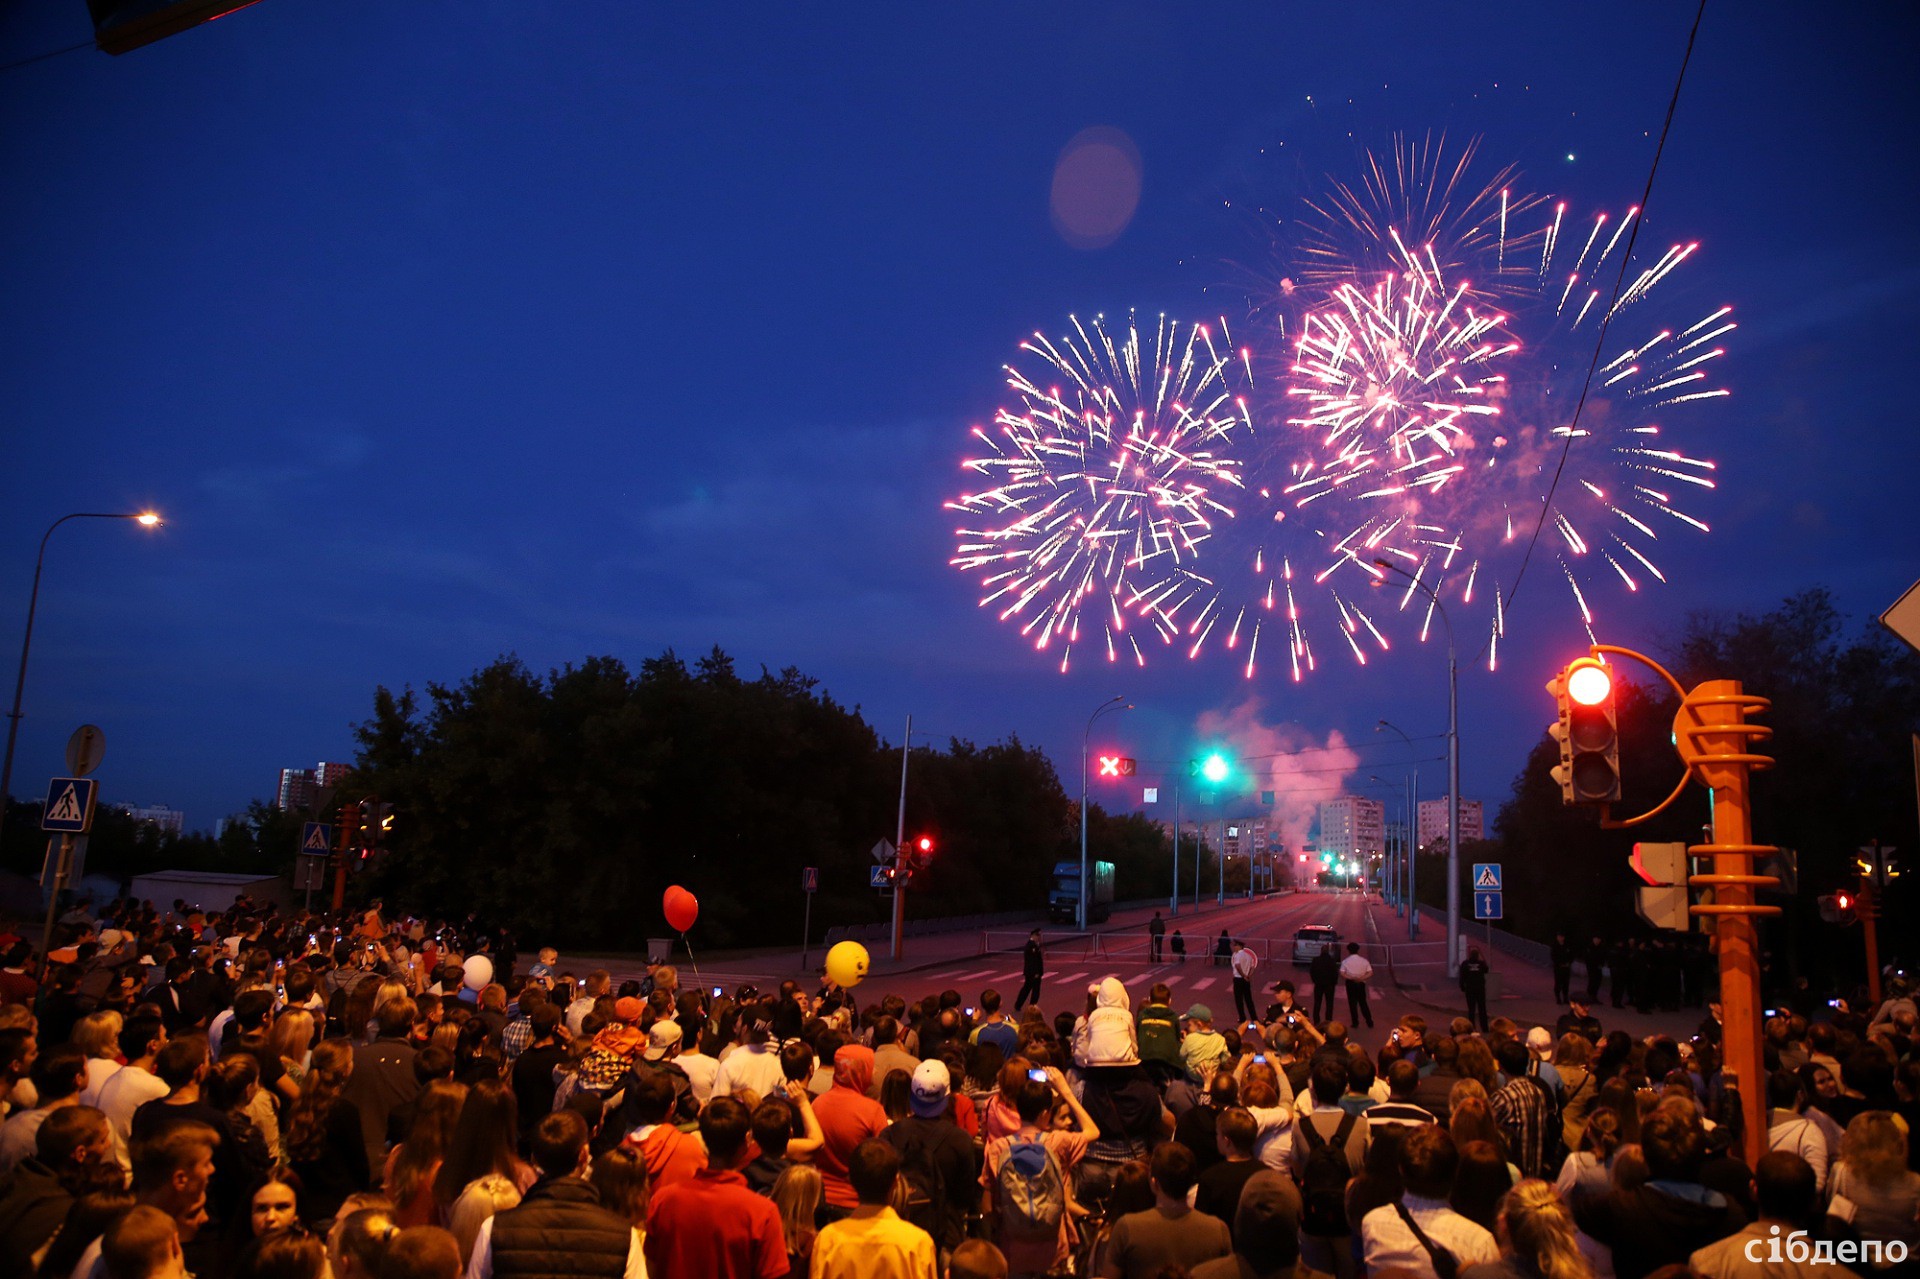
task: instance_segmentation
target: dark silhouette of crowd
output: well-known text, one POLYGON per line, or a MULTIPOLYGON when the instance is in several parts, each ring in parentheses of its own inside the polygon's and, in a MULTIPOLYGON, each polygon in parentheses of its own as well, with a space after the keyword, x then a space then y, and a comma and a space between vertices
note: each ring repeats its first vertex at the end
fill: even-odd
POLYGON ((657 963, 622 976, 541 950, 526 964, 506 932, 368 907, 343 914, 284 912, 242 898, 220 912, 120 900, 64 916, 52 953, 0 936, 0 1272, 57 1279, 433 1279, 597 1275, 670 1279, 922 1279, 1054 1274, 1146 1279, 1397 1275, 1507 1279, 1913 1273, 1920 1241, 1920 1174, 1910 1132, 1920 1113, 1915 1005, 1901 981, 1875 1010, 1781 1011, 1765 1024, 1765 1079, 1735 1080, 1719 1061, 1717 1006, 1687 1039, 1608 1031, 1572 978, 1579 947, 1554 952, 1556 993, 1575 1001, 1552 1027, 1487 1016, 1358 1028, 1301 1006, 1284 980, 1228 1020, 1112 974, 1053 1010, 996 991, 897 993, 901 978, 713 989, 657 963), (1764 1093, 1768 1128, 1750 1165, 1742 1090, 1764 1093))

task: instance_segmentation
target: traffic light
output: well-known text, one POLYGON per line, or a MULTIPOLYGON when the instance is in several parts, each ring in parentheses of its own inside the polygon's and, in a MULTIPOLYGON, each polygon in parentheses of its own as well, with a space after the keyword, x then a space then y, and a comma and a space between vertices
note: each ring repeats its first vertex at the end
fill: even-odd
POLYGON ((1190 762, 1190 775, 1198 777, 1211 784, 1217 785, 1225 781, 1232 773, 1232 766, 1225 756, 1217 752, 1190 762))
POLYGON ((1581 658, 1570 664, 1545 686, 1557 701, 1557 720, 1548 730, 1559 744, 1560 762, 1552 771, 1566 804, 1605 805, 1621 800, 1618 733, 1612 674, 1605 665, 1593 658, 1581 658))
POLYGON ((1857 916, 1856 910, 1857 904, 1854 895, 1844 890, 1834 894, 1824 895, 1818 898, 1819 913, 1824 922, 1839 924, 1850 924, 1856 922, 1857 916))
POLYGON ((1892 855, 1896 850, 1892 847, 1883 847, 1877 841, 1859 849, 1861 856, 1856 859, 1856 867, 1864 882, 1870 884, 1877 893, 1884 893, 1890 881, 1900 875, 1892 855))
POLYGON ((1136 759, 1115 755, 1102 755, 1098 757, 1098 768, 1097 775, 1102 778, 1119 778, 1136 776, 1137 764, 1136 759))
POLYGON ((930 865, 935 851, 935 841, 930 835, 923 835, 909 841, 906 850, 906 861, 909 870, 916 868, 923 869, 930 865))
POLYGON ((98 48, 110 54, 119 55, 247 7, 258 0, 88 0, 98 48))

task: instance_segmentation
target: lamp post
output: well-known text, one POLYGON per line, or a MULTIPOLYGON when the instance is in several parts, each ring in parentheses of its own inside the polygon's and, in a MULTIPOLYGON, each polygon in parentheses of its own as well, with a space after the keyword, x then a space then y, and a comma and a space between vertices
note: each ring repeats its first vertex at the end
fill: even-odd
POLYGON ((14 762, 18 727, 23 713, 21 709, 37 603, 38 588, 41 580, 47 543, 55 529, 69 520, 98 518, 131 520, 147 528, 158 527, 162 522, 160 515, 150 511, 129 513, 74 512, 61 517, 49 526, 40 541, 32 585, 14 696, 10 712, 4 763, 0 765, 0 832, 4 829, 6 803, 10 800, 11 774, 14 762))
MULTIPOLYGON (((1418 815, 1418 768, 1415 764, 1410 770, 1408 781, 1408 843, 1410 851, 1404 872, 1406 909, 1409 941, 1417 939, 1419 923, 1419 904, 1417 896, 1417 861, 1419 850, 1418 815)), ((1383 719, 1377 722, 1375 731, 1388 730, 1398 734, 1413 752, 1414 744, 1410 736, 1393 724, 1383 719)))
POLYGON ((1458 867, 1459 845, 1459 769, 1457 667, 1455 639, 1447 611, 1434 590, 1419 578, 1385 559, 1374 559, 1375 566, 1404 578, 1431 601, 1442 617, 1447 632, 1449 711, 1448 744, 1448 813, 1446 959, 1448 977, 1457 977, 1459 964, 1459 886, 1458 867))
POLYGON ((1089 923, 1088 803, 1088 756, 1091 730, 1095 722, 1105 714, 1117 709, 1130 711, 1131 705, 1125 703, 1124 695, 1116 695, 1100 705, 1090 717, 1083 735, 1080 857, 1079 894, 1077 906, 1077 925, 1080 932, 1087 931, 1089 923))

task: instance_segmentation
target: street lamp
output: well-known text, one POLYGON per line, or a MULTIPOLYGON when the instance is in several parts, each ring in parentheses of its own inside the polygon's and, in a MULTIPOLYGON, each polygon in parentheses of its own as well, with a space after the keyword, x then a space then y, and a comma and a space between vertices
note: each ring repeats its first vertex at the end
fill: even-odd
MULTIPOLYGON (((1410 853, 1404 872, 1406 908, 1409 940, 1416 940, 1418 935, 1419 907, 1417 896, 1417 861, 1419 849, 1418 826, 1418 764, 1410 768, 1408 784, 1409 825, 1408 829, 1410 853)), ((1413 752, 1414 744, 1410 736, 1395 725, 1383 719, 1376 722, 1375 731, 1391 731, 1400 736, 1413 752)))
POLYGON ((1448 811, 1446 964, 1449 977, 1458 976, 1459 912, 1459 762, 1456 646, 1449 615, 1434 590, 1419 578, 1385 559, 1374 559, 1376 568, 1400 575, 1430 600, 1441 615, 1447 632, 1448 648, 1449 723, 1448 734, 1448 811))
POLYGON ((1088 760, 1091 729, 1098 719, 1113 710, 1129 710, 1133 707, 1125 702, 1124 695, 1117 695, 1099 706, 1090 717, 1083 735, 1081 819, 1079 898, 1077 905, 1077 925, 1080 932, 1087 931, 1089 923, 1088 803, 1088 760))
POLYGON ((4 828, 6 803, 11 799, 10 783, 15 754, 17 733, 22 714, 21 708, 37 602, 38 588, 41 580, 47 543, 54 530, 68 520, 88 518, 131 520, 147 528, 157 527, 163 522, 157 513, 147 511, 130 513, 75 512, 61 517, 48 527, 40 542, 29 602, 26 625, 9 722, 4 761, 0 766, 0 831, 4 828))

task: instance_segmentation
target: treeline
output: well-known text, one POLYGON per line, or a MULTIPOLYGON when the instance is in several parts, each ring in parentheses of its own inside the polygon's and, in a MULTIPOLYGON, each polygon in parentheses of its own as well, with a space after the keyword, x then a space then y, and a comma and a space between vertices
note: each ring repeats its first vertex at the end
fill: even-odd
MULTIPOLYGON (((894 835, 901 765, 900 748, 794 668, 744 678, 719 648, 689 664, 670 651, 630 669, 602 656, 540 675, 505 657, 455 685, 376 695, 373 716, 357 728, 360 756, 348 795, 375 794, 395 807, 396 828, 387 851, 354 892, 383 892, 395 906, 509 925, 524 941, 639 948, 646 936, 664 933, 659 898, 670 884, 684 885, 701 901, 695 947, 800 942, 803 867, 819 868, 814 927, 886 919, 889 900, 868 887, 871 846, 894 835)), ((1013 738, 986 746, 955 739, 942 749, 914 746, 907 771, 906 831, 936 841, 932 865, 916 875, 907 901, 913 917, 1041 908, 1054 861, 1078 855, 1078 808, 1044 753, 1013 738)), ((1122 899, 1166 892, 1168 844, 1159 830, 1138 816, 1109 816, 1095 808, 1090 820, 1093 856, 1116 862, 1116 891, 1122 899)))

